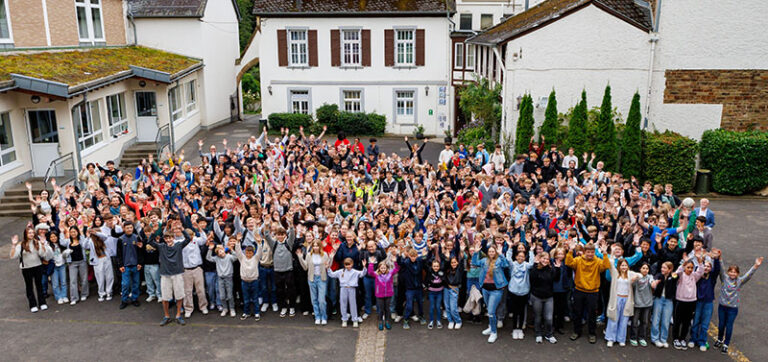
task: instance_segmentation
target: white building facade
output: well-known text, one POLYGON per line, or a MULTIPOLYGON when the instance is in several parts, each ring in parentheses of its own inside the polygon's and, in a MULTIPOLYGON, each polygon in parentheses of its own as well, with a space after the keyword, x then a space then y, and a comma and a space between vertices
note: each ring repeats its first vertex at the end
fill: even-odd
POLYGON ((451 128, 452 106, 449 65, 447 60, 451 57, 450 38, 452 10, 441 1, 427 1, 427 8, 402 11, 395 7, 387 7, 388 2, 380 2, 375 9, 347 8, 347 1, 308 2, 298 11, 290 10, 273 1, 256 1, 254 12, 260 19, 260 33, 251 45, 257 44, 259 48, 263 116, 278 112, 296 112, 312 114, 323 104, 337 104, 341 111, 385 114, 387 121, 386 133, 411 134, 420 124, 427 135, 440 135, 451 128))

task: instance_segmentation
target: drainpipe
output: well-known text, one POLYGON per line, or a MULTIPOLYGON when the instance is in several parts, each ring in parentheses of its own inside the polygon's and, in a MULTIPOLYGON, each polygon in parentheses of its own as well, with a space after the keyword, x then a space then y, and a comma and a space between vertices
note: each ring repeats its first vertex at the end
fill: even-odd
POLYGON ((501 83, 502 89, 501 93, 502 111, 501 128, 499 136, 501 141, 504 140, 503 136, 505 133, 507 126, 507 119, 505 89, 505 85, 507 78, 507 69, 502 56, 500 52, 500 46, 496 45, 493 49, 494 54, 499 64, 500 72, 501 83))
MULTIPOLYGON (((79 180, 77 179, 77 175, 82 167, 83 167, 82 162, 80 146, 77 134, 78 125, 75 120, 75 117, 72 116, 72 110, 82 104, 83 106, 87 107, 87 92, 83 93, 83 97, 82 101, 77 103, 70 111, 70 114, 73 127, 73 131, 75 142, 75 157, 76 165, 75 173, 76 179, 75 183, 78 184, 79 180)), ((90 112, 86 109, 86 119, 89 124, 90 122, 90 112)))
MULTIPOLYGON (((452 20, 450 14, 450 10, 446 7, 446 18, 449 23, 449 33, 446 50, 448 62, 448 65, 446 69, 446 91, 455 91, 452 81, 453 77, 453 67, 450 65, 453 63, 452 54, 454 47, 451 35, 452 31, 456 28, 456 24, 452 20)), ((447 107, 448 109, 447 114, 453 117, 446 117, 447 128, 453 136, 453 131, 454 122, 457 116, 455 113, 455 104, 451 107, 447 107)), ((446 104, 452 104, 456 98, 455 94, 446 94, 446 104), (450 99, 450 103, 448 101, 450 99)), ((437 90, 439 99, 439 85, 437 90)), ((439 134, 435 135, 439 137, 439 134)), ((438 116, 439 118, 439 111, 438 116)))
POLYGON ((137 44, 137 31, 134 16, 132 9, 132 6, 129 2, 128 7, 128 18, 133 30, 133 45, 136 46, 137 44))
POLYGON ((652 31, 650 35, 650 40, 651 45, 650 48, 648 80, 647 85, 646 111, 642 128, 645 129, 648 127, 650 111, 651 111, 651 101, 653 82, 653 77, 655 58, 655 50, 659 37, 658 31, 659 27, 660 11, 662 3, 662 0, 657 0, 656 5, 656 13, 653 18, 652 31))
MULTIPOLYGON (((175 154, 175 136, 174 123, 170 101, 170 88, 167 93, 168 108, 169 116, 169 126, 170 146, 169 144, 171 154, 175 154)), ((179 80, 176 80, 176 84, 175 88, 179 88, 179 80)), ((160 157, 160 155, 157 156, 160 157)))

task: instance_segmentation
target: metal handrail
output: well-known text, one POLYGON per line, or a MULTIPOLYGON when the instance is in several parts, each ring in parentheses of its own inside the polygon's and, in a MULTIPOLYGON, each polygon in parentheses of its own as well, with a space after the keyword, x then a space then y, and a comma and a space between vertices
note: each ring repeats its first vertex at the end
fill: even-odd
MULTIPOLYGON (((48 184, 49 180, 54 176, 50 173, 55 170, 57 165, 63 163, 64 160, 68 159, 72 160, 74 166, 73 152, 70 152, 59 157, 50 162, 49 166, 45 174, 44 179, 44 184, 48 184)), ((60 184, 62 185, 70 180, 66 180, 60 184)), ((73 173, 77 173, 75 171, 73 165, 73 173)))
POLYGON ((159 127, 155 138, 155 142, 157 145, 157 159, 160 160, 162 156, 162 151, 165 147, 170 145, 170 123, 163 126, 159 127), (164 132, 168 132, 168 136, 163 136, 164 132), (162 139, 167 137, 167 141, 162 139))

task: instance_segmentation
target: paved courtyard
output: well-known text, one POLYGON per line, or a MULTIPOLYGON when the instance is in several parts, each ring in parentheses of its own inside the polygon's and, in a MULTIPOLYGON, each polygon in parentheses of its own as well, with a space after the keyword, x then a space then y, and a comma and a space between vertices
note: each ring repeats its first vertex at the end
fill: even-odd
MULTIPOLYGON (((314 327, 311 317, 280 318, 270 311, 258 322, 195 313, 186 326, 157 326, 163 310, 156 302, 118 311, 119 300, 100 303, 93 298, 75 306, 50 304, 50 310, 33 314, 28 312, 23 282, 17 261, 7 260, 11 235, 21 232, 27 220, 19 218, 0 218, 0 224, 0 314, 0 336, 3 361, 44 360, 55 358, 61 360, 208 360, 217 359, 274 361, 295 360, 375 361, 382 360, 405 361, 464 360, 481 358, 485 360, 519 359, 530 360, 668 361, 681 360, 762 360, 768 356, 768 339, 764 333, 768 321, 763 302, 768 299, 768 271, 761 269, 743 291, 742 304, 735 328, 731 357, 715 352, 660 350, 653 348, 615 347, 609 350, 602 342, 592 346, 583 339, 575 343, 562 336, 556 345, 536 345, 530 337, 522 341, 512 340, 508 326, 501 329, 499 341, 489 346, 480 332, 485 326, 466 323, 461 331, 429 330, 419 325, 406 332, 398 323, 391 331, 379 332, 372 321, 365 321, 360 329, 340 328, 336 319, 324 327, 314 327)), ((757 200, 713 200, 712 208, 716 213, 715 246, 722 249, 728 263, 736 263, 745 268, 752 264, 756 255, 768 255, 768 245, 760 232, 768 227, 768 202, 757 200)), ((257 131, 258 126, 247 123, 237 123, 200 134, 207 144, 225 137, 233 144, 257 131)), ((381 141, 383 151, 403 154, 406 150, 401 138, 381 141)), ((434 161, 442 146, 436 142, 425 149, 424 158, 434 161)), ((197 149, 196 137, 183 147, 191 160, 197 149)))

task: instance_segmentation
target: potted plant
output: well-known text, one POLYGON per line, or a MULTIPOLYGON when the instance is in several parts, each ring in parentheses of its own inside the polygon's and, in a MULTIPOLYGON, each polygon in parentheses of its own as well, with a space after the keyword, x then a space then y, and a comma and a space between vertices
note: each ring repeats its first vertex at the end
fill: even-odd
POLYGON ((419 140, 425 139, 424 132, 424 127, 421 125, 417 125, 413 132, 414 136, 419 140))

